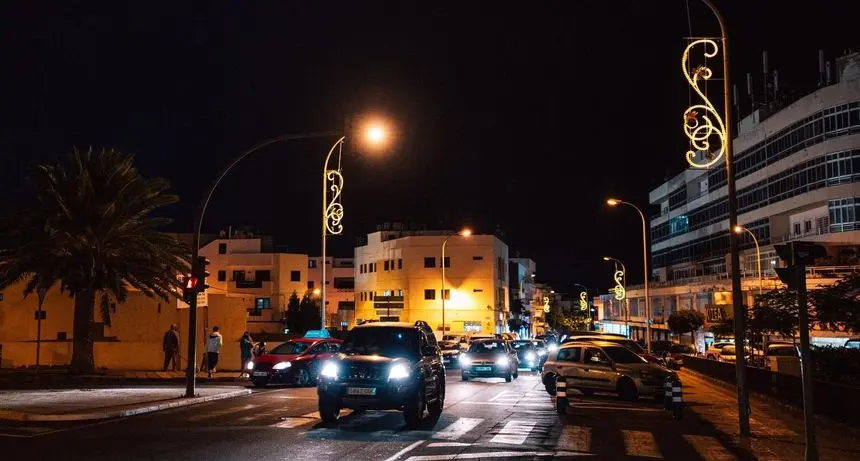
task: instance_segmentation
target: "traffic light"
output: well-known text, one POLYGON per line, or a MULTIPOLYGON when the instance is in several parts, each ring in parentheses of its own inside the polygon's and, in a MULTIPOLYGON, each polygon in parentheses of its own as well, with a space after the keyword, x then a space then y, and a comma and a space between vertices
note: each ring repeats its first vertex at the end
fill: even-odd
POLYGON ((183 299, 186 303, 190 303, 190 299, 196 297, 198 281, 197 277, 191 276, 183 276, 182 279, 183 289, 182 287, 183 295, 183 299))
POLYGON ((209 287, 206 282, 207 278, 210 274, 206 268, 211 262, 204 256, 198 256, 192 269, 192 278, 195 279, 195 292, 205 292, 209 287))
POLYGON ((797 289, 798 281, 797 271, 800 270, 806 271, 803 267, 815 264, 817 258, 826 257, 826 248, 821 245, 809 242, 798 241, 783 245, 774 245, 774 248, 780 258, 788 267, 774 269, 782 282, 792 289, 797 289))

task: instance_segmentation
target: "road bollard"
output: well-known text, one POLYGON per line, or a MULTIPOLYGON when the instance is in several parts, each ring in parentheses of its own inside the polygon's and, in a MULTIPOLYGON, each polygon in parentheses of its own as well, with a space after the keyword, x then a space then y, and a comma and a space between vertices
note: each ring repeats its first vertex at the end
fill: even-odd
POLYGON ((672 380, 674 379, 670 376, 665 379, 664 384, 664 408, 667 412, 672 410, 672 391, 673 383, 672 380))
POLYGON ((673 419, 680 420, 683 418, 683 407, 682 384, 679 378, 674 378, 672 385, 672 405, 673 419))
POLYGON ((557 413, 562 414, 568 413, 567 412, 569 402, 567 396, 566 378, 562 376, 556 377, 556 409, 557 413))

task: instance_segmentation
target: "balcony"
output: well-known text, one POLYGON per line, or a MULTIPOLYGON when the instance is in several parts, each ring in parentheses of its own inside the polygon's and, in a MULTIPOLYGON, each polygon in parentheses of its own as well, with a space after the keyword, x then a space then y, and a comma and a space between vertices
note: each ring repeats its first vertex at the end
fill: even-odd
POLYGON ((253 280, 233 280, 228 286, 228 293, 232 294, 236 292, 244 294, 255 295, 263 295, 268 296, 272 294, 273 288, 273 281, 253 280))

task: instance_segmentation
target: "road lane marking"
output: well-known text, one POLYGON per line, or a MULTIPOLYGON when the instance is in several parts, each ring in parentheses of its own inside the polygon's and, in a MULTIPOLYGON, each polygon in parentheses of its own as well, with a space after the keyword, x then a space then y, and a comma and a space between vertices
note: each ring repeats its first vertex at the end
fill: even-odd
POLYGON ((430 448, 443 447, 467 447, 472 445, 471 443, 457 442, 433 442, 435 443, 430 443, 426 446, 430 448))
POLYGON ((433 438, 445 440, 457 440, 485 420, 484 419, 478 418, 459 418, 458 420, 433 435, 433 438))
POLYGON ((186 422, 196 422, 208 419, 216 418, 222 416, 229 414, 247 410, 261 406, 258 404, 246 404, 240 406, 217 410, 205 413, 199 413, 188 418, 186 418, 186 422))
POLYGON ((413 456, 406 459, 405 461, 445 461, 450 460, 473 459, 505 458, 544 457, 561 457, 584 456, 596 456, 595 454, 589 453, 582 453, 559 451, 547 451, 543 452, 533 451, 522 452, 506 451, 498 452, 464 453, 456 454, 434 455, 413 456))
POLYGON ((521 445, 525 442, 529 434, 537 423, 536 421, 522 420, 510 420, 505 425, 490 441, 490 443, 512 444, 521 445))
POLYGON ((320 415, 318 411, 316 412, 314 412, 303 415, 300 417, 307 418, 311 418, 320 419, 320 415))
POLYGON ((405 454, 412 450, 416 448, 424 442, 423 440, 419 440, 408 446, 404 448, 385 460, 386 461, 395 461, 405 454))
POLYGON ((636 457, 657 458, 663 458, 657 447, 656 441, 652 433, 644 431, 626 430, 622 430, 624 441, 625 451, 628 456, 636 457))
MULTIPOLYGON (((513 406, 512 404, 503 402, 486 402, 466 401, 462 401, 457 403, 465 404, 486 405, 507 406, 509 407, 513 406)), ((548 403, 538 404, 525 403, 527 404, 516 404, 517 407, 546 407, 548 408, 552 406, 548 403)))
POLYGON ((284 421, 270 425, 270 427, 273 427, 289 429, 298 427, 309 424, 314 423, 318 419, 310 418, 304 418, 300 417, 298 418, 285 418, 284 421))
POLYGON ((716 439, 712 436, 695 435, 689 434, 684 434, 683 437, 690 443, 703 458, 709 461, 733 461, 737 458, 727 451, 723 445, 716 439))
POLYGON ((560 435, 556 448, 560 450, 583 452, 589 452, 591 444, 591 428, 587 427, 572 425, 565 425, 561 434, 560 435))

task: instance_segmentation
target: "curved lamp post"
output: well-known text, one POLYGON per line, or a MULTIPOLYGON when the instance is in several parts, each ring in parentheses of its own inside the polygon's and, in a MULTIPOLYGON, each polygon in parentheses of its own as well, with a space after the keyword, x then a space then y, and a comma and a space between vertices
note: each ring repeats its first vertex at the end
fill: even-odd
POLYGON ((624 308, 625 322, 625 330, 628 338, 630 336, 629 329, 629 301, 626 301, 626 288, 627 272, 624 263, 620 260, 614 257, 604 256, 603 260, 608 261, 612 261, 616 264, 613 278, 616 284, 613 290, 615 293, 615 300, 624 301, 625 309, 624 308), (621 267, 621 271, 617 270, 619 264, 621 267))
POLYGON ((757 266, 758 277, 759 285, 759 296, 763 295, 763 279, 761 263, 761 255, 759 243, 755 235, 752 231, 747 228, 737 224, 734 228, 734 232, 737 234, 744 232, 748 233, 752 238, 754 242, 756 250, 757 266))
POLYGON ((611 198, 607 200, 607 204, 611 206, 624 205, 631 207, 637 211, 640 216, 642 223, 643 256, 644 274, 645 305, 646 321, 646 350, 650 352, 651 348, 651 315, 649 291, 648 251, 647 242, 647 226, 646 219, 641 209, 632 203, 623 201, 619 199, 611 198))
POLYGON ((446 330, 445 317, 445 292, 446 270, 445 264, 446 244, 451 237, 456 236, 468 237, 472 235, 472 231, 468 228, 465 228, 456 234, 448 235, 444 240, 441 247, 441 282, 442 288, 440 293, 442 306, 442 334, 444 338, 446 330))

